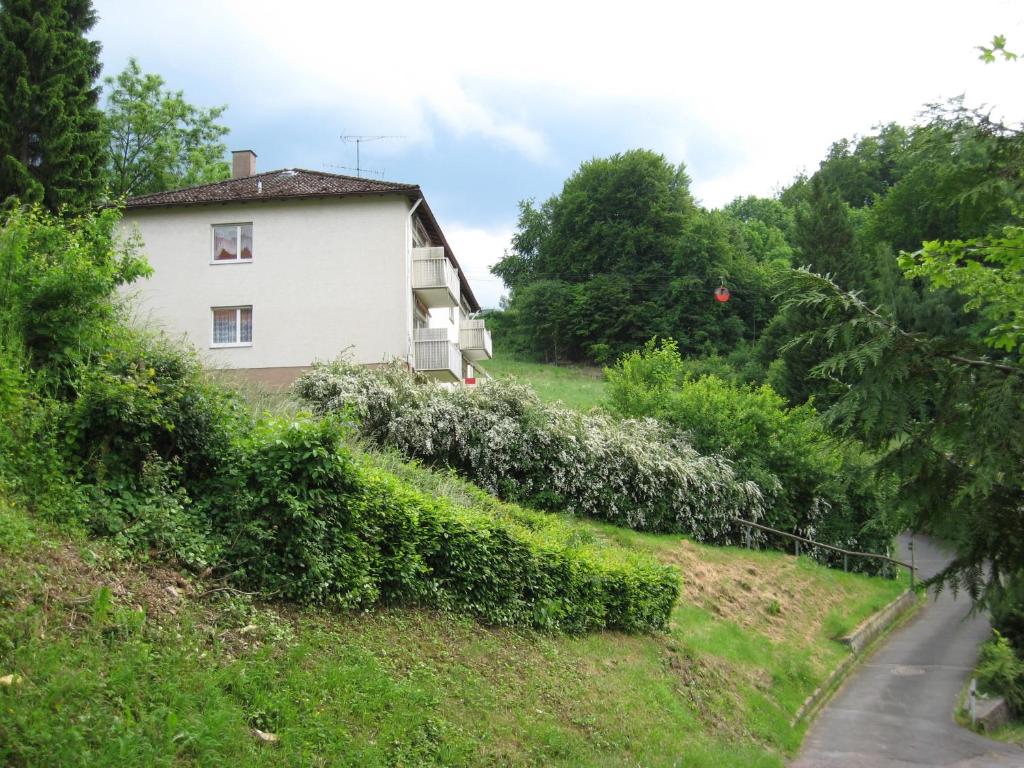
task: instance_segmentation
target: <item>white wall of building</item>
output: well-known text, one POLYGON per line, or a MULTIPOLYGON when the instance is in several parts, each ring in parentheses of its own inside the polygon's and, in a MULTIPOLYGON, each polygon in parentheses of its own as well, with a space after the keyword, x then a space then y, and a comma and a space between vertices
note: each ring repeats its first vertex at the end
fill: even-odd
POLYGON ((331 360, 347 349, 348 358, 361 364, 408 358, 410 316, 408 199, 401 196, 263 202, 128 210, 121 227, 139 230, 154 276, 126 289, 134 297, 138 319, 162 328, 175 337, 184 334, 214 368, 264 368, 306 366, 317 360, 331 360), (253 345, 212 349, 212 307, 253 306, 253 345), (245 222, 253 224, 253 257, 252 261, 212 263, 212 225, 245 222))

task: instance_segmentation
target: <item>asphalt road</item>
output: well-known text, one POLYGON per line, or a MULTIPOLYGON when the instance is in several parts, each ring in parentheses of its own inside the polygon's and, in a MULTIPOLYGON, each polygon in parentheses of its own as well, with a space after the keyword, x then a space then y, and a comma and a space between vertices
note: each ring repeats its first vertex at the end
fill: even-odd
MULTIPOLYGON (((809 729, 802 752, 791 768, 906 768, 922 766, 969 768, 1024 766, 1024 750, 987 739, 955 724, 953 711, 957 698, 975 663, 978 644, 988 637, 989 625, 984 616, 969 617, 970 600, 965 594, 956 599, 946 590, 936 600, 933 595, 913 620, 893 633, 878 651, 858 668, 809 729)), ((916 562, 923 577, 935 574, 949 559, 933 542, 921 536, 915 538, 916 562)), ((900 541, 901 549, 906 557, 906 541, 900 541)))

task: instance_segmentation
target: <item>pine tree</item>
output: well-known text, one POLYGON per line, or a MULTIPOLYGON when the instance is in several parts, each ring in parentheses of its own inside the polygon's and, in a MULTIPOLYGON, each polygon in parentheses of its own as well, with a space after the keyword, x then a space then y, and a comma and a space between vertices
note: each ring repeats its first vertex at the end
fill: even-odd
POLYGON ((15 194, 26 202, 41 202, 53 210, 63 206, 79 210, 95 201, 101 188, 104 156, 102 115, 98 107, 99 43, 84 38, 97 19, 90 0, 4 0, 0 6, 0 202, 15 194))

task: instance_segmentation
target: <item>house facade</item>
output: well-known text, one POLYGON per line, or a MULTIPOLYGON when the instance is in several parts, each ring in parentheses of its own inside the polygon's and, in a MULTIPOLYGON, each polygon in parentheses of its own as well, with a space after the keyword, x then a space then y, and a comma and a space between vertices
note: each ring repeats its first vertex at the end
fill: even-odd
POLYGON ((255 152, 234 152, 231 180, 137 197, 127 201, 122 227, 139 233, 154 275, 132 290, 141 320, 185 338, 201 351, 209 365, 272 386, 286 386, 314 362, 344 357, 366 365, 400 360, 414 370, 445 382, 472 380, 480 373, 477 364, 491 356, 491 337, 482 320, 472 317, 481 308, 419 187, 299 169, 255 173, 255 152))

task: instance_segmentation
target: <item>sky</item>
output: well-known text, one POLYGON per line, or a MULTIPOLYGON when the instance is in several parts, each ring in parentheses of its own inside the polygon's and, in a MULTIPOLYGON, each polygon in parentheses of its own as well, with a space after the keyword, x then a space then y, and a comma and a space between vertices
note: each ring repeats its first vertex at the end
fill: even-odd
POLYGON ((104 75, 117 74, 132 56, 198 106, 227 105, 228 149, 254 149, 260 171, 292 167, 346 173, 356 165, 355 145, 342 135, 393 136, 361 144, 361 167, 422 187, 482 305, 495 307, 504 288, 488 267, 501 258, 515 229, 518 201, 551 197, 581 162, 638 147, 652 149, 687 168, 697 200, 712 208, 742 195, 771 195, 801 172, 813 172, 833 141, 870 132, 878 123, 915 121, 924 106, 963 94, 970 105, 987 105, 1008 121, 1024 120, 1024 63, 984 65, 975 47, 1005 33, 1011 49, 1024 50, 1024 4, 1017 0, 910 0, 710 2, 465 2, 340 2, 233 0, 93 0, 100 20, 90 35, 102 43, 104 75))

